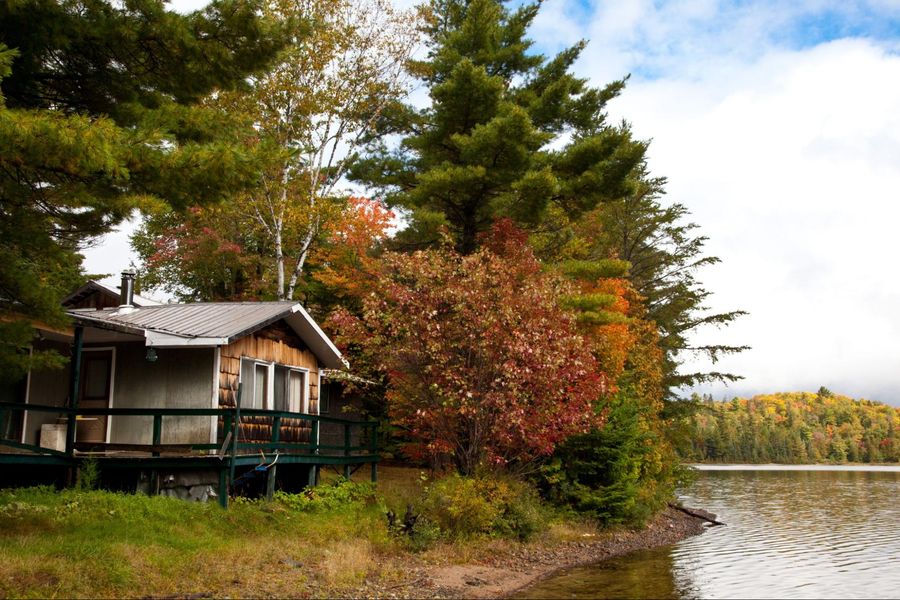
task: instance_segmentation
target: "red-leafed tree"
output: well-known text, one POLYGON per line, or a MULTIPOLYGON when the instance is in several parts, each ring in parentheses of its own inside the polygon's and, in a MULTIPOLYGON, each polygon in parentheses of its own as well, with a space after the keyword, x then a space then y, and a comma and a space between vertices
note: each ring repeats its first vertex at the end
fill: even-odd
POLYGON ((268 297, 267 291, 271 286, 266 270, 267 263, 261 249, 262 239, 253 223, 241 220, 233 206, 226 203, 204 207, 193 207, 183 212, 166 211, 149 216, 132 237, 132 245, 141 259, 142 284, 147 288, 163 290, 183 301, 208 301, 253 300, 268 297))
POLYGON ((331 324, 339 333, 339 343, 355 346, 362 359, 388 375, 387 409, 393 423, 405 429, 414 443, 409 451, 431 459, 449 458, 461 473, 470 474, 482 466, 501 465, 521 472, 529 469, 538 457, 550 455, 558 443, 572 435, 599 426, 602 418, 595 413, 592 405, 605 391, 598 365, 587 344, 577 332, 574 318, 557 304, 566 284, 544 272, 518 232, 505 223, 495 226, 490 245, 465 257, 447 247, 410 254, 385 254, 380 280, 364 301, 362 319, 340 310, 331 318, 331 324))

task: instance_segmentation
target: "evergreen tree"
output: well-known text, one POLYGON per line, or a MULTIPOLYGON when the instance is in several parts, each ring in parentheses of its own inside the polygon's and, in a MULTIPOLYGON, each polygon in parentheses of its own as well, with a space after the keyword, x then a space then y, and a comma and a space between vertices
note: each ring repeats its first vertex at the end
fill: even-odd
POLYGON ((45 354, 28 357, 32 320, 61 328, 66 322, 58 302, 82 277, 78 250, 143 205, 162 203, 177 206, 214 201, 227 191, 251 183, 258 169, 256 160, 241 149, 239 131, 222 114, 196 106, 199 100, 214 90, 241 86, 246 76, 266 66, 283 43, 284 33, 257 17, 257 5, 251 0, 217 0, 202 11, 183 16, 166 10, 162 0, 126 0, 118 4, 101 0, 4 0, 0 7, 0 212, 0 376, 15 378, 30 366, 60 362, 45 354))
POLYGON ((352 171, 355 178, 382 191, 389 203, 409 210, 411 225, 400 237, 400 241, 418 246, 435 244, 442 226, 449 230, 460 253, 472 253, 479 244, 479 238, 498 217, 510 217, 520 225, 535 226, 553 208, 574 216, 627 192, 630 173, 643 157, 646 145, 633 139, 626 125, 608 126, 603 108, 621 91, 624 81, 618 81, 598 90, 569 71, 585 44, 579 43, 551 59, 529 51, 532 43, 524 34, 539 10, 538 2, 510 10, 496 0, 435 0, 431 5, 432 19, 428 28, 429 58, 413 66, 431 93, 431 106, 421 111, 408 107, 388 112, 381 127, 404 136, 399 148, 391 150, 383 142, 373 145, 371 156, 352 171))
POLYGON ((643 164, 635 178, 631 193, 619 199, 607 202, 600 208, 584 216, 575 226, 586 259, 600 262, 612 255, 628 264, 628 279, 644 300, 648 319, 656 323, 660 334, 660 345, 664 352, 664 384, 671 400, 680 388, 704 382, 738 380, 738 375, 722 372, 705 372, 685 373, 678 370, 684 354, 690 352, 708 356, 714 364, 720 356, 745 350, 747 346, 711 345, 693 345, 689 339, 697 329, 706 326, 724 326, 746 313, 740 310, 718 313, 709 311, 705 303, 711 294, 697 279, 698 270, 721 261, 703 252, 707 238, 696 234, 697 225, 687 221, 688 211, 682 204, 662 205, 660 199, 664 192, 664 178, 651 178, 643 164))

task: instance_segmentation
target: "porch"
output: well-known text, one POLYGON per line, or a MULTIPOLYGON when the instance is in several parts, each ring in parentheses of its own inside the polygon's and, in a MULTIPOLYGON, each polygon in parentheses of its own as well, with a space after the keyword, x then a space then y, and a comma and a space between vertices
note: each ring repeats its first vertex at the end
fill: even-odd
POLYGON ((0 438, 0 469, 17 468, 67 470, 69 482, 73 481, 73 473, 88 460, 94 460, 101 472, 148 473, 146 492, 159 493, 161 473, 215 473, 216 496, 223 507, 227 507, 229 495, 239 483, 249 477, 265 479, 265 494, 270 497, 275 489, 279 465, 286 471, 292 465, 307 467, 306 480, 292 484, 315 485, 318 469, 327 466, 342 467, 344 476, 349 479, 356 469, 369 465, 372 482, 377 481, 377 423, 284 411, 241 408, 239 389, 237 406, 233 408, 76 408, 31 404, 0 402, 0 424, 32 411, 57 417, 65 436, 64 444, 52 449, 45 439, 37 444, 0 438), (76 435, 78 420, 143 417, 149 430, 150 443, 105 443, 79 440, 76 435), (216 442, 163 443, 167 428, 178 430, 180 421, 205 417, 219 424, 216 442), (306 440, 295 441, 283 434, 295 428, 298 421, 307 426, 309 433, 306 440), (323 432, 327 440, 342 439, 342 444, 319 444, 323 432), (259 431, 267 432, 266 439, 261 439, 259 431))

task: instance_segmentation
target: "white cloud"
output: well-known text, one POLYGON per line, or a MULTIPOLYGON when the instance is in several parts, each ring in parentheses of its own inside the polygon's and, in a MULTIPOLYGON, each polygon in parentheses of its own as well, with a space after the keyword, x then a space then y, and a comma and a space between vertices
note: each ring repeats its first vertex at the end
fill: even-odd
POLYGON ((699 339, 752 345, 754 350, 723 361, 716 367, 746 375, 747 380, 726 391, 719 386, 702 389, 716 394, 816 388, 821 384, 851 394, 900 403, 900 319, 896 311, 900 285, 892 269, 900 257, 896 237, 900 206, 896 199, 900 176, 900 58, 868 40, 840 40, 800 51, 773 50, 751 63, 734 62, 727 76, 685 80, 667 78, 633 83, 611 108, 614 115, 630 119, 639 138, 654 138, 649 152, 653 172, 669 177, 668 199, 685 204, 710 240, 707 248, 724 262, 702 274, 705 285, 716 293, 711 302, 716 310, 746 309, 752 314, 726 330, 704 335, 699 339))

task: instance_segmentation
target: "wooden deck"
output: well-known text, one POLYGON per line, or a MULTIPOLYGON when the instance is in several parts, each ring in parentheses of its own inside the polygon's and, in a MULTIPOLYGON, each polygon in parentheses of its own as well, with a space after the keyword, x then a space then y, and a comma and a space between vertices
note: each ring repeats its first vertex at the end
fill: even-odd
POLYGON ((308 484, 314 484, 316 469, 325 465, 343 466, 344 476, 349 478, 353 469, 369 463, 373 482, 377 479, 377 422, 361 422, 309 414, 267 410, 233 408, 199 409, 147 408, 120 408, 78 409, 30 404, 0 403, 0 424, 6 415, 30 411, 53 413, 66 420, 68 424, 65 450, 61 451, 0 438, 0 473, 8 465, 77 469, 87 458, 96 461, 100 470, 117 469, 145 470, 155 474, 161 469, 218 471, 218 500, 225 507, 236 480, 236 470, 265 466, 268 492, 272 494, 278 465, 309 465, 311 475, 308 484), (147 444, 91 443, 76 440, 73 425, 78 417, 152 416, 151 442, 147 444), (217 443, 163 443, 164 424, 188 417, 215 417, 219 423, 217 443), (309 423, 310 435, 307 441, 282 441, 283 421, 304 421, 309 423), (343 429, 343 445, 324 445, 319 442, 322 427, 343 429), (271 433, 267 439, 249 439, 251 421, 254 426, 264 422, 271 433))

